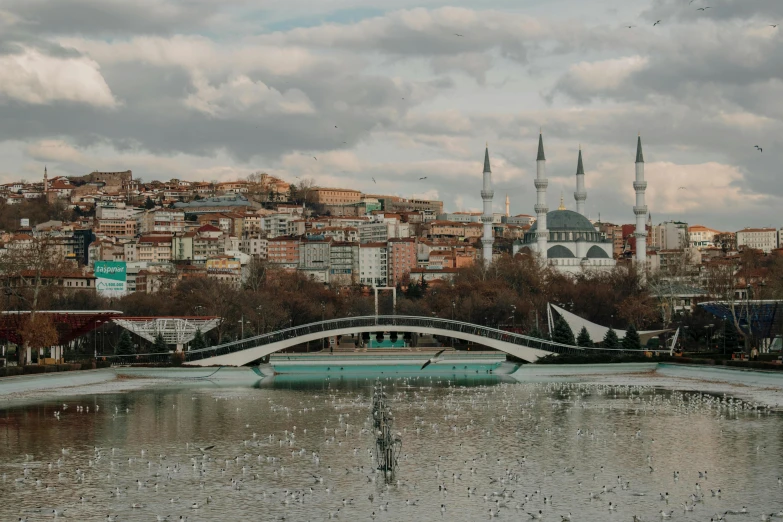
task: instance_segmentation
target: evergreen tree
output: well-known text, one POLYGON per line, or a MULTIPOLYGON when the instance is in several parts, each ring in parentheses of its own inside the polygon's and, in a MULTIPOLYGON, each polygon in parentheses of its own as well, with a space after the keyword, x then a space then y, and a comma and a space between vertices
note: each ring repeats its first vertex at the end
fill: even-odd
POLYGON ((155 204, 153 200, 148 196, 145 201, 144 204, 144 208, 148 210, 155 208, 155 204))
POLYGON ((204 348, 208 347, 206 341, 200 329, 197 329, 194 339, 190 342, 190 349, 195 350, 204 348))
POLYGON ((585 326, 583 326, 578 335, 577 340, 577 345, 581 347, 593 347, 593 342, 585 326))
POLYGON ((134 353, 134 348, 132 340, 128 331, 127 330, 123 330, 120 336, 117 344, 115 350, 115 355, 130 355, 134 353))
POLYGON ((573 333, 569 325, 562 317, 558 317, 555 321, 552 336, 552 341, 563 344, 574 345, 576 344, 573 333))
POLYGON ((538 328, 539 327, 533 327, 533 328, 527 335, 534 338, 541 339, 547 339, 547 336, 541 332, 538 328))
POLYGON ((728 353, 734 352, 736 350, 738 343, 738 338, 736 330, 731 322, 732 321, 723 321, 723 343, 725 343, 725 351, 728 353))
POLYGON ((153 353, 163 353, 168 352, 168 347, 162 335, 159 332, 155 339, 153 347, 153 353))
POLYGON ((426 295, 427 290, 429 286, 429 284, 426 280, 423 275, 422 275, 420 283, 420 287, 422 294, 422 295, 426 295))
POLYGON ((612 349, 619 348, 620 343, 617 334, 611 327, 607 332, 602 342, 602 347, 605 348, 612 349))
POLYGON ((630 324, 622 341, 622 347, 626 350, 641 350, 641 342, 640 337, 634 325, 630 324))

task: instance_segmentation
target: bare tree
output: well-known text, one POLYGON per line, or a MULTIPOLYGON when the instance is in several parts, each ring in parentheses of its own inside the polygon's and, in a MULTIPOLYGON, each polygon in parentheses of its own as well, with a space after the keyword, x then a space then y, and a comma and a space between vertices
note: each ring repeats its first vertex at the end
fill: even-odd
POLYGON ((65 260, 62 241, 58 238, 47 235, 36 237, 24 235, 15 237, 6 246, 6 251, 0 258, 0 269, 9 297, 14 296, 18 306, 29 311, 29 317, 21 328, 20 335, 24 342, 22 347, 17 352, 19 366, 26 364, 26 353, 31 347, 29 340, 34 337, 26 330, 38 324, 36 316, 45 299, 53 297, 53 292, 46 291, 46 287, 55 287, 59 285, 65 272, 71 272, 76 270, 72 263, 65 260))

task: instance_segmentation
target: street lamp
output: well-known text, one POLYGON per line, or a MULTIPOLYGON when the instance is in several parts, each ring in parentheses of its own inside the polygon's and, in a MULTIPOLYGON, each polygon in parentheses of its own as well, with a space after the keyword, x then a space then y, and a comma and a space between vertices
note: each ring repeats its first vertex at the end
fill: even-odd
POLYGON ((512 311, 511 319, 512 321, 512 331, 514 331, 515 327, 515 317, 516 307, 515 305, 511 305, 512 311))
POLYGON ((96 328, 94 334, 94 357, 97 364, 97 340, 98 330, 99 326, 102 321, 98 320, 96 322, 96 328))
MULTIPOLYGON (((325 320, 325 303, 321 300, 322 318, 321 322, 323 323, 325 320)), ((322 350, 325 350, 325 345, 323 344, 327 341, 325 337, 323 340, 322 338, 322 350)), ((330 348, 330 352, 332 351, 330 348)))
POLYGON ((244 326, 245 322, 244 320, 244 316, 242 313, 241 319, 238 321, 240 325, 241 329, 241 339, 244 339, 244 326))

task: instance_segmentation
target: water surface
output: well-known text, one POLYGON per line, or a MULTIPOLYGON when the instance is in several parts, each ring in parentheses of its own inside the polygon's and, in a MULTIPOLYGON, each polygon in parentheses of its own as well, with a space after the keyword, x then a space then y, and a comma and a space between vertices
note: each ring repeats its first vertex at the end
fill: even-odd
POLYGON ((398 470, 388 480, 376 471, 370 452, 374 445, 370 421, 372 378, 317 379, 289 376, 246 386, 218 386, 205 382, 4 407, 0 417, 0 520, 43 520, 64 509, 63 520, 105 520, 108 514, 121 520, 156 520, 157 515, 191 520, 328 520, 330 516, 345 520, 489 520, 490 510, 502 519, 524 520, 541 511, 544 520, 558 521, 570 512, 574 521, 660 520, 659 511, 672 512, 675 520, 705 521, 719 512, 749 510, 751 520, 783 509, 783 487, 777 481, 783 473, 783 416, 720 396, 655 390, 651 387, 592 385, 569 382, 508 383, 495 376, 471 376, 383 379, 403 442, 398 470), (694 511, 684 511, 683 503, 694 504, 694 511))

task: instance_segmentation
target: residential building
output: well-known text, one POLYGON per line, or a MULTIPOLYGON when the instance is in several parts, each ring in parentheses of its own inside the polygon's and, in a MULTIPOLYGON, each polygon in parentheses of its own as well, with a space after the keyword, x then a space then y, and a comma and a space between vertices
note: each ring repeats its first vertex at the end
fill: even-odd
POLYGON ((278 236, 268 240, 267 252, 267 259, 270 264, 276 265, 282 268, 293 269, 297 268, 299 261, 299 246, 300 242, 299 238, 287 236, 278 236))
POLYGON ((364 243, 360 245, 359 254, 359 268, 360 274, 359 281, 361 284, 373 286, 387 286, 388 280, 387 243, 364 243))
POLYGON ((329 282, 335 286, 346 286, 354 284, 358 282, 359 270, 360 247, 358 242, 342 242, 332 241, 330 244, 330 261, 329 282))
POLYGON ((406 239, 390 239, 387 244, 388 258, 388 284, 391 286, 404 282, 408 277, 411 270, 418 267, 417 258, 416 239, 408 238, 406 239))
POLYGON ((207 277, 221 281, 237 288, 241 287, 242 277, 242 268, 240 259, 230 255, 220 255, 211 257, 206 260, 206 271, 207 277))
POLYGON ((721 233, 720 231, 700 225, 696 225, 688 227, 688 234, 691 247, 701 250, 713 246, 715 236, 721 233))
POLYGON ((311 236, 300 241, 299 246, 299 260, 297 269, 307 275, 311 279, 323 283, 329 283, 330 263, 330 240, 324 238, 321 234, 320 236, 311 236))
POLYGON ((144 212, 137 217, 137 230, 139 234, 144 235, 163 233, 171 234, 178 232, 183 232, 185 229, 185 213, 181 210, 165 208, 159 208, 144 212))
POLYGON ((737 245, 738 249, 747 248, 759 250, 767 254, 779 247, 778 236, 778 230, 774 228, 746 228, 736 232, 737 245))
POLYGON ((362 194, 360 191, 351 189, 327 188, 318 187, 310 190, 307 195, 307 200, 316 204, 329 205, 342 205, 355 204, 360 202, 362 198, 362 194))
POLYGON ((388 237, 388 227, 386 223, 382 222, 371 222, 358 225, 359 239, 360 243, 379 243, 387 241, 388 237))
POLYGON ((172 235, 165 235, 143 236, 139 238, 136 244, 136 251, 133 259, 126 258, 127 261, 139 261, 151 263, 171 262, 172 258, 172 235))

